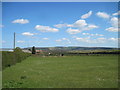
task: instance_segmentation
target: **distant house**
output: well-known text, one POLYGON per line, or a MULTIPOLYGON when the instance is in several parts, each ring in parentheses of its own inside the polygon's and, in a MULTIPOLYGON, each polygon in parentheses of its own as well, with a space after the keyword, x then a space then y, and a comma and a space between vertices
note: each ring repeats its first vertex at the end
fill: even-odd
POLYGON ((41 54, 39 53, 43 53, 43 51, 41 50, 36 50, 36 53, 41 54))

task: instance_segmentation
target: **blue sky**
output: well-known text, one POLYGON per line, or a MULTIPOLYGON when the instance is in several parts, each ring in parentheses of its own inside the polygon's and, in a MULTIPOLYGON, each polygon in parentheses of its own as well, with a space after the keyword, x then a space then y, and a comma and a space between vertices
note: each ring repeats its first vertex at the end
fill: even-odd
POLYGON ((16 32, 16 47, 30 47, 34 45, 34 46, 39 47, 44 47, 65 46, 70 46, 101 47, 117 47, 118 45, 117 40, 118 42, 118 16, 120 12, 118 12, 118 3, 116 2, 55 2, 35 2, 7 2, 3 2, 2 11, 2 21, 3 21, 1 25, 2 31, 2 42, 3 48, 12 48, 13 46, 13 33, 16 32))

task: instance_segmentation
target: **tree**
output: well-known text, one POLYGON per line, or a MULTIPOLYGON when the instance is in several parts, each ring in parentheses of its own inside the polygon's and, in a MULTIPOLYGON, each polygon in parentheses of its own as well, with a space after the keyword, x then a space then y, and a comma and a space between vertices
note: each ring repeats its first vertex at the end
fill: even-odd
POLYGON ((32 48, 32 54, 36 54, 36 50, 34 45, 32 48))
POLYGON ((23 52, 21 51, 23 50, 18 47, 17 46, 14 50, 15 54, 17 52, 18 53, 23 52))

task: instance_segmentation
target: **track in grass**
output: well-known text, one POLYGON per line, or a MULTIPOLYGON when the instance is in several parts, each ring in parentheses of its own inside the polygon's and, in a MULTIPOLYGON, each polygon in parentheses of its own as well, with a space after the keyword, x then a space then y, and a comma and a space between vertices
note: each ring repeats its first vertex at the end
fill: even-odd
POLYGON ((28 58, 20 63, 18 63, 15 65, 9 68, 6 68, 3 72, 3 87, 14 88, 115 88, 117 87, 118 67, 117 62, 119 57, 110 55, 111 56, 75 56, 57 57, 40 57, 32 56, 28 58))

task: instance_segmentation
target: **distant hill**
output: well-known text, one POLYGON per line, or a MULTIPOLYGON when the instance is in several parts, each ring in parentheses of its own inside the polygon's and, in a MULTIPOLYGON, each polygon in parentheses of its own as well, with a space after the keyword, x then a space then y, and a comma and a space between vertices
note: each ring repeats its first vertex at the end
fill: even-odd
MULTIPOLYGON (((58 51, 62 50, 63 51, 73 51, 86 50, 118 50, 118 48, 104 47, 74 47, 76 46, 69 47, 65 47, 60 46, 56 47, 36 47, 36 50, 40 50, 47 51, 51 50, 56 51, 57 50, 58 51)), ((12 48, 0 48, 0 51, 7 51, 12 50, 12 48)), ((32 47, 27 47, 29 48, 21 48, 25 50, 32 49, 32 47)))
MULTIPOLYGON (((115 48, 105 47, 76 47, 72 46, 74 47, 36 47, 36 50, 45 50, 46 51, 51 50, 55 51, 53 50, 57 51, 55 50, 59 51, 60 50, 65 51, 69 51, 78 50, 76 51, 83 50, 117 50, 119 48, 115 48)), ((33 47, 28 47, 30 48, 22 48, 25 49, 31 49, 33 47)))

